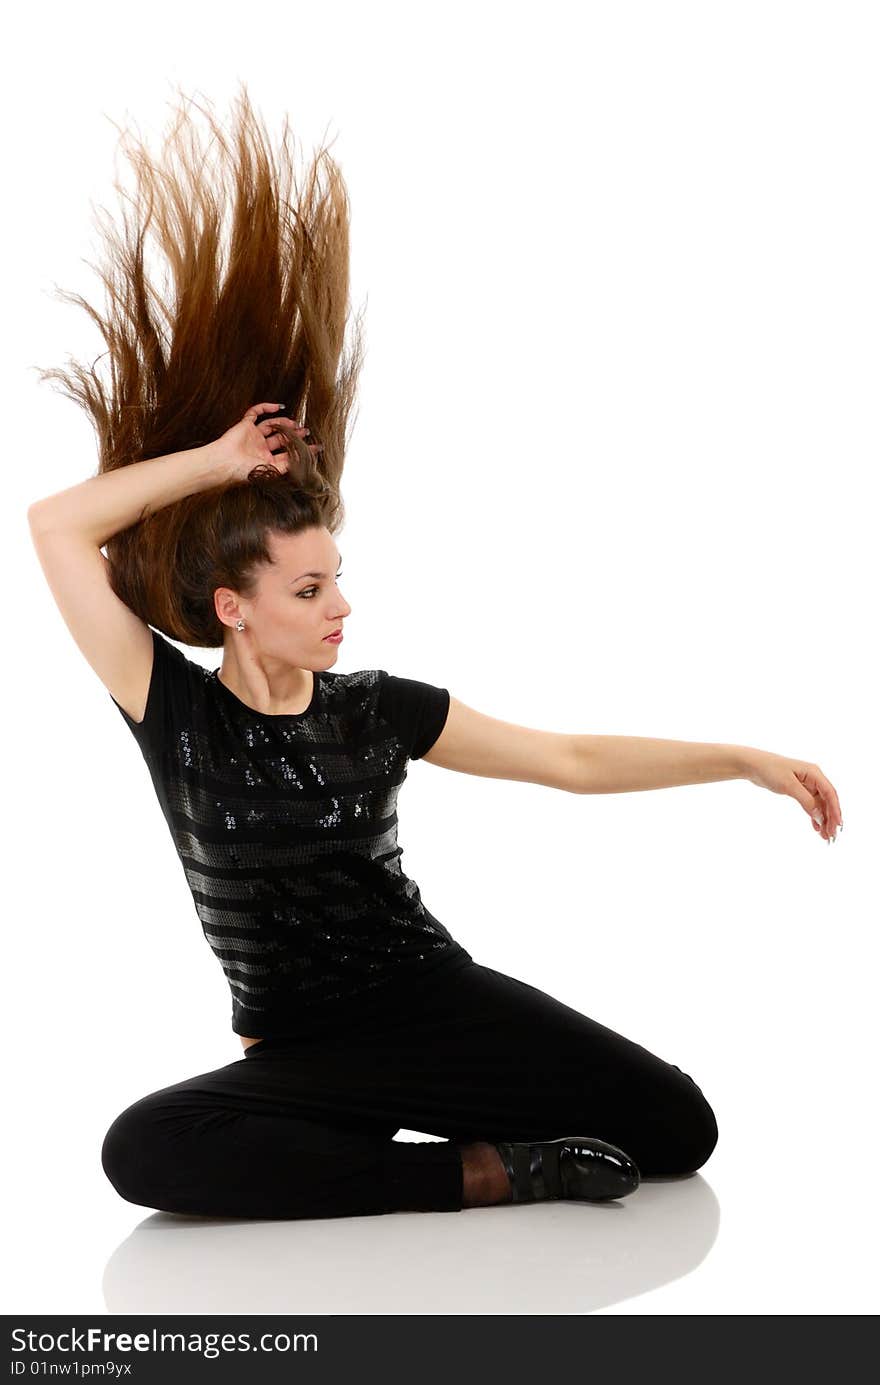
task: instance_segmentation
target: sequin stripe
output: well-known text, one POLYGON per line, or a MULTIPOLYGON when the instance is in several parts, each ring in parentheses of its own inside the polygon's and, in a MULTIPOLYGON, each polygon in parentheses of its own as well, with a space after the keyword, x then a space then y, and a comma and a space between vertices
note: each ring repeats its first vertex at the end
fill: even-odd
POLYGON ((321 863, 305 863, 298 869, 295 879, 284 878, 284 883, 276 888, 265 887, 259 894, 237 893, 232 887, 221 890, 202 889, 190 883, 190 891, 196 906, 224 909, 236 914, 251 912, 269 916, 274 910, 295 905, 303 910, 312 909, 318 917, 327 909, 337 916, 353 905, 361 912, 372 910, 381 915, 390 907, 400 906, 405 913, 420 913, 424 910, 417 884, 400 873, 390 877, 387 866, 362 857, 358 869, 350 856, 336 868, 328 869, 321 863))
POLYGON ((406 757, 396 739, 386 733, 372 740, 359 739, 313 747, 296 740, 268 743, 260 748, 242 744, 241 738, 232 734, 219 735, 195 721, 178 731, 173 753, 168 760, 169 768, 189 782, 202 783, 211 791, 226 792, 229 786, 240 786, 243 780, 258 793, 262 789, 269 793, 291 782, 304 789, 329 783, 346 786, 349 792, 367 788, 372 783, 395 779, 399 786, 407 778, 406 757))
POLYGON ((270 905, 234 909, 223 907, 223 901, 195 900, 197 914, 202 923, 220 932, 227 928, 255 932, 277 923, 284 927, 312 925, 317 928, 329 925, 336 934, 342 926, 357 925, 374 928, 404 926, 393 922, 398 918, 413 926, 433 928, 432 924, 424 922, 424 906, 399 914, 390 913, 386 902, 372 903, 352 891, 348 899, 329 906, 323 900, 319 909, 314 907, 315 901, 296 897, 275 901, 270 905), (307 913, 309 904, 313 908, 307 913))
POLYGON ((224 867, 233 871, 238 870, 264 871, 297 869, 308 862, 332 857, 348 847, 352 857, 366 863, 374 859, 373 847, 378 844, 383 850, 376 857, 388 850, 389 839, 396 846, 396 819, 383 834, 384 842, 368 833, 357 838, 315 837, 297 832, 286 839, 279 834, 277 840, 241 837, 218 841, 181 829, 173 836, 183 863, 190 860, 198 867, 224 867), (355 851, 356 845, 364 849, 355 851))
POLYGON ((271 901, 300 893, 310 893, 316 883, 332 897, 339 889, 354 885, 395 895, 414 892, 414 883, 404 874, 401 863, 402 851, 374 852, 369 842, 363 851, 294 849, 293 857, 265 867, 263 879, 256 875, 256 866, 247 860, 239 848, 228 847, 225 854, 238 858, 215 874, 208 865, 203 872, 190 856, 179 854, 191 891, 233 897, 240 893, 246 900, 271 901))
POLYGON ((237 951, 260 956, 271 956, 277 949, 278 944, 264 939, 248 939, 237 936, 221 936, 205 931, 205 937, 219 957, 224 950, 237 951))
POLYGON ((186 825, 208 826, 226 820, 231 814, 245 824, 277 821, 305 827, 325 818, 328 799, 332 799, 348 817, 351 827, 356 830, 369 823, 386 823, 395 815, 400 785, 395 783, 373 786, 365 790, 349 793, 326 787, 317 795, 299 795, 288 787, 276 788, 273 795, 217 793, 198 783, 193 783, 178 777, 172 777, 165 783, 165 796, 169 809, 186 825))
POLYGON ((257 976, 264 975, 270 978, 273 973, 273 968, 265 964, 254 962, 246 962, 237 957, 222 959, 227 975, 230 971, 239 972, 246 976, 257 976))
POLYGON ((286 946, 291 934, 296 935, 300 945, 316 946, 323 939, 335 946, 342 940, 352 943, 365 941, 371 946, 374 938, 388 940, 402 935, 412 937, 438 937, 451 941, 448 931, 424 909, 418 914, 404 914, 378 910, 361 909, 337 920, 330 920, 324 915, 306 915, 300 906, 292 904, 289 908, 248 915, 216 910, 200 903, 197 912, 207 938, 221 946, 228 939, 252 942, 252 950, 272 952, 279 946, 286 946))
POLYGON ((218 801, 211 820, 199 820, 186 811, 170 808, 166 816, 174 836, 190 834, 207 845, 232 841, 273 844, 273 839, 281 832, 295 832, 297 841, 307 846, 328 842, 355 847, 397 827, 399 819, 395 810, 388 817, 358 820, 356 808, 354 817, 349 817, 339 799, 333 796, 325 816, 297 819, 288 804, 280 803, 276 814, 271 816, 251 810, 244 814, 236 813, 218 801))
MULTIPOLYGON (((361 889, 350 887, 329 893, 316 888, 310 891, 292 889, 282 894, 259 901, 239 901, 225 897, 207 895, 200 891, 192 891, 196 910, 202 921, 218 926, 226 916, 249 928, 245 921, 249 918, 255 919, 254 927, 264 927, 267 920, 294 910, 301 915, 307 910, 311 910, 315 919, 337 925, 368 917, 373 923, 378 924, 388 917, 389 900, 374 894, 373 902, 361 889)), ((425 911, 423 904, 412 895, 407 901, 409 917, 420 918, 425 911)))
MULTIPOLYGON (((264 868, 259 876, 242 866, 225 867, 213 873, 197 869, 188 858, 181 858, 189 888, 195 899, 218 900, 243 908, 255 903, 270 903, 295 897, 319 897, 332 905, 338 904, 347 893, 350 877, 343 862, 325 852, 308 862, 264 868)), ((391 851, 368 855, 376 868, 393 873, 398 881, 404 876, 400 862, 402 848, 396 847, 391 851)))
POLYGON ((227 981, 231 987, 234 987, 236 991, 242 990, 248 993, 256 995, 268 995, 273 988, 269 986, 256 986, 243 982, 238 978, 230 975, 228 971, 224 968, 227 981))
POLYGON ((207 844, 226 843, 233 839, 237 841, 272 844, 272 838, 281 832, 295 832, 297 840, 307 845, 334 842, 337 846, 371 841, 377 834, 398 827, 398 818, 396 812, 381 820, 357 820, 358 808, 353 819, 348 819, 343 804, 334 795, 324 816, 298 820, 287 803, 279 803, 276 814, 271 815, 253 810, 238 814, 218 800, 210 820, 200 820, 184 809, 170 809, 167 815, 170 827, 175 836, 188 834, 207 844))

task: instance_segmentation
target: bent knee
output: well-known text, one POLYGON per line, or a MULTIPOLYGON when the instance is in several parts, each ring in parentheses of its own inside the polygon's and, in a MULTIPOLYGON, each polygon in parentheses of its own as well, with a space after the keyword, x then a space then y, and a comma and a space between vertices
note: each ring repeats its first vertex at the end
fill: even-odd
POLYGON ((101 1150, 101 1162, 105 1174, 119 1195, 126 1200, 139 1205, 152 1206, 148 1191, 150 1169, 155 1160, 151 1152, 155 1143, 155 1128, 147 1100, 143 1099, 123 1110, 110 1125, 103 1139, 101 1150))
POLYGON ((718 1142, 718 1126, 713 1110, 707 1101, 701 1096, 689 1119, 689 1146, 684 1160, 686 1167, 682 1168, 681 1172, 694 1172, 708 1161, 718 1142))
POLYGON ((651 1113, 644 1126, 641 1171, 645 1175, 677 1176, 694 1172, 706 1163, 717 1145, 718 1128, 714 1111, 692 1078, 675 1065, 669 1065, 657 1086, 647 1093, 646 1105, 651 1113), (670 1066, 678 1075, 670 1079, 670 1066))
POLYGON ((680 1167, 669 1172, 689 1173, 696 1171, 707 1162, 717 1145, 719 1132, 713 1109, 689 1075, 682 1074, 687 1080, 685 1089, 682 1093, 682 1107, 676 1122, 677 1144, 677 1161, 680 1167))

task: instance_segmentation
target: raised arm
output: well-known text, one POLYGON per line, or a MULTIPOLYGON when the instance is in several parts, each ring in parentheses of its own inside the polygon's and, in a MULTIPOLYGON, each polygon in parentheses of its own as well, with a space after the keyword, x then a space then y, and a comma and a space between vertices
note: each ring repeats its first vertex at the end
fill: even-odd
POLYGON ((136 722, 143 720, 152 670, 152 639, 149 626, 118 598, 110 585, 102 546, 108 539, 156 511, 191 494, 246 475, 247 469, 268 461, 286 470, 286 459, 271 452, 272 432, 281 425, 302 433, 291 421, 276 418, 256 425, 257 416, 280 406, 262 403, 251 410, 216 443, 128 465, 87 479, 79 484, 33 503, 27 511, 32 539, 45 576, 59 610, 78 647, 114 699, 136 722))

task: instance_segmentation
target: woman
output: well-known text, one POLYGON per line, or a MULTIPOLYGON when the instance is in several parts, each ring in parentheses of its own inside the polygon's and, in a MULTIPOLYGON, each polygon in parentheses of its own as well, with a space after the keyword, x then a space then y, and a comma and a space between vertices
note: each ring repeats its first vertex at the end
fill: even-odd
POLYGON ((828 841, 841 820, 836 793, 817 767, 746 748, 611 738, 611 757, 582 764, 578 738, 514 726, 479 714, 436 686, 374 669, 342 674, 334 669, 350 608, 338 585, 345 431, 361 360, 360 336, 347 356, 348 216, 342 177, 322 151, 293 202, 286 126, 277 168, 245 96, 231 141, 208 114, 221 156, 217 177, 189 137, 185 111, 168 141, 165 168, 136 149, 135 225, 110 244, 108 316, 97 315, 112 363, 112 391, 91 370, 49 371, 91 415, 100 440, 99 475, 30 507, 31 531, 47 580, 75 640, 103 683, 143 753, 208 942, 227 975, 241 1059, 139 1098, 116 1118, 103 1140, 102 1165, 118 1193, 135 1204, 180 1213, 293 1218, 461 1208, 508 1201, 609 1199, 635 1191, 641 1174, 685 1174, 705 1164, 718 1139, 714 1114, 692 1077, 526 983, 479 964, 428 909, 401 865, 395 802, 410 758, 469 773, 595 793, 742 776, 798 799, 828 841), (146 276, 144 246, 153 223, 175 287, 169 308, 146 276), (215 672, 187 658, 170 640, 224 651, 215 672), (401 1126, 443 1135, 444 1142, 394 1143, 401 1126), (236 191, 227 224, 224 188, 236 191))

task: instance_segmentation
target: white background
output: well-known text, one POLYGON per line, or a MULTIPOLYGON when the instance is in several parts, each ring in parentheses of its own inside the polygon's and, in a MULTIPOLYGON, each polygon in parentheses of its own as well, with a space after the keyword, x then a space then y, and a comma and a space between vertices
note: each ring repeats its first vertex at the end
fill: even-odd
POLYGON ((3 1312, 838 1314, 875 1312, 876 1177, 876 510, 878 333, 878 40, 876 7, 860 3, 468 4, 157 4, 34 6, 19 14, 18 61, 5 72, 4 625, 6 1266, 3 1312), (441 685, 478 710, 528 727, 750 745, 818 762, 840 793, 845 831, 828 847, 797 803, 740 781, 585 797, 412 765, 400 806, 405 865, 430 908, 478 961, 527 980, 691 1073, 714 1108, 721 1133, 715 1154, 694 1179, 644 1186, 613 1215, 572 1203, 295 1223, 180 1222, 121 1201, 100 1169, 100 1142, 115 1114, 141 1095, 238 1058, 225 979, 208 949, 138 748, 57 613, 28 538, 27 504, 95 473, 95 441, 84 414, 36 378, 36 368, 95 358, 104 347, 82 311, 54 299, 54 284, 99 301, 90 202, 118 210, 112 187, 116 126, 132 122, 157 148, 179 85, 227 112, 241 81, 273 131, 286 110, 305 156, 329 133, 352 200, 352 307, 365 306, 366 357, 344 479, 343 590, 353 607, 337 669, 379 667, 441 685))

